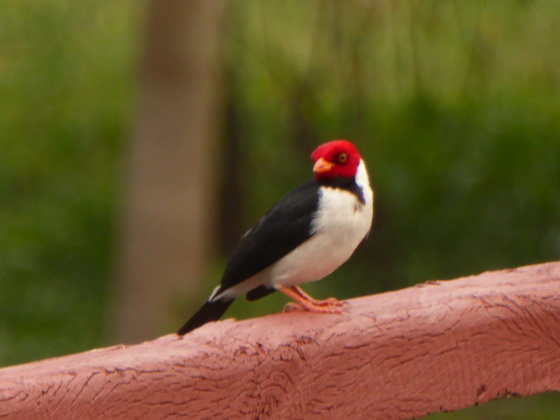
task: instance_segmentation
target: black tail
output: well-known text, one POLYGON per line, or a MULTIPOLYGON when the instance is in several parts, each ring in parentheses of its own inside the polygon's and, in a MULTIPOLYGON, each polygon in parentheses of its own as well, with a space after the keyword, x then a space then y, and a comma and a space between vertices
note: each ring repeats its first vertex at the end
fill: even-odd
POLYGON ((181 336, 203 325, 208 322, 219 320, 233 302, 233 299, 229 300, 224 300, 208 301, 178 330, 177 334, 181 336))

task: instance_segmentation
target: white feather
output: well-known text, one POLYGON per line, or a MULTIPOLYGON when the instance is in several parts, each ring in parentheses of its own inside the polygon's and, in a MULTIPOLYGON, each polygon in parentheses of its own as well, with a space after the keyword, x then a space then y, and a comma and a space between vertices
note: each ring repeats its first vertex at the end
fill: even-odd
POLYGON ((248 292, 258 286, 264 284, 277 288, 295 285, 302 283, 320 280, 331 273, 348 260, 362 240, 366 237, 371 227, 373 215, 373 204, 374 198, 363 159, 359 164, 356 176, 356 183, 361 188, 365 203, 360 202, 356 196, 349 191, 333 188, 321 187, 317 214, 313 222, 312 228, 315 234, 308 240, 281 259, 269 267, 250 278, 212 298, 232 298, 248 292))
POLYGON ((365 165, 361 160, 356 177, 356 182, 362 190, 365 204, 361 203, 355 195, 345 190, 332 188, 321 188, 321 193, 317 215, 313 223, 314 236, 280 260, 271 267, 271 285, 275 287, 296 285, 301 283, 319 280, 330 274, 350 258, 357 247, 367 235, 371 226, 373 215, 373 193, 370 186, 365 165))

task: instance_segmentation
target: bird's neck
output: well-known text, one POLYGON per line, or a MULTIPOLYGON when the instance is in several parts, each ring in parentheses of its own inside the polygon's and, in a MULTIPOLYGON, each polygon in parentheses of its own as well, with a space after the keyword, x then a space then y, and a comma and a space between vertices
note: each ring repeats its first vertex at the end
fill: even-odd
POLYGON ((322 186, 328 188, 336 188, 348 191, 355 195, 358 200, 363 204, 365 204, 365 199, 364 192, 366 189, 370 189, 368 174, 363 161, 361 161, 358 167, 356 175, 352 177, 323 178, 317 181, 322 186))
POLYGON ((357 185, 362 188, 370 188, 370 183, 368 173, 366 167, 366 166, 363 160, 360 160, 360 164, 358 165, 357 172, 355 178, 354 178, 357 185))

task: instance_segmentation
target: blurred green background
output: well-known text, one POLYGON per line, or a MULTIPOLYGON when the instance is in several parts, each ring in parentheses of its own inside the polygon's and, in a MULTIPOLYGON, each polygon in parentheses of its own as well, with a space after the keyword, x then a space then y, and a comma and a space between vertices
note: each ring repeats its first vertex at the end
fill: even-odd
MULTIPOLYGON (((241 150, 236 168, 242 183, 237 193, 240 218, 232 230, 223 229, 216 241, 222 245, 208 276, 208 291, 216 284, 235 239, 286 191, 310 176, 309 152, 318 144, 334 138, 349 138, 358 145, 367 163, 376 194, 376 214, 372 235, 351 261, 327 280, 307 287, 311 294, 344 298, 398 288, 431 279, 451 278, 483 271, 560 259, 560 240, 560 3, 550 0, 528 1, 271 1, 244 0, 231 2, 226 14, 226 34, 223 41, 226 110, 228 117, 223 142, 236 142, 241 150)), ((112 286, 117 213, 120 205, 120 173, 138 93, 137 68, 141 51, 145 4, 137 1, 2 0, 0 11, 0 365, 9 365, 106 345, 107 302, 112 286)), ((435 418, 525 419, 554 417, 560 408, 557 396, 540 396, 516 401, 509 400, 435 418)), ((285 298, 275 295, 251 305, 238 301, 227 316, 253 316, 280 310, 285 298)))

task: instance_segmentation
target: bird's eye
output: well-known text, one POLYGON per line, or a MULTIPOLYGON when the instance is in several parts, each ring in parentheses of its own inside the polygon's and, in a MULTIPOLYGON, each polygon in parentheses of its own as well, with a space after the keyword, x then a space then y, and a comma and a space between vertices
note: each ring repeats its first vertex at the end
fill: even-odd
POLYGON ((345 163, 347 161, 348 157, 349 156, 345 153, 341 153, 338 157, 338 159, 337 159, 339 163, 345 163))

